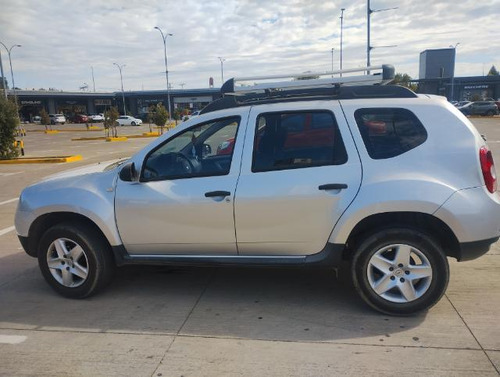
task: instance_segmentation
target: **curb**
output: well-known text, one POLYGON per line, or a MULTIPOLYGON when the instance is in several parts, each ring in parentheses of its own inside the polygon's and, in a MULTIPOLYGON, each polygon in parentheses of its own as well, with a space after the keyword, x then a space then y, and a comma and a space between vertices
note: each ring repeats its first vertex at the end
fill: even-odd
POLYGON ((108 138, 104 136, 100 136, 102 137, 86 137, 76 138, 72 138, 71 141, 88 141, 101 140, 105 140, 108 138))
POLYGON ((44 133, 47 134, 57 134, 60 132, 57 130, 45 130, 44 133))
POLYGON ((48 133, 67 132, 83 132, 102 131, 105 129, 101 128, 91 128, 87 129, 73 129, 53 130, 27 130, 27 132, 41 132, 48 133))
POLYGON ((126 141, 129 139, 126 137, 108 137, 104 139, 107 141, 105 142, 113 142, 126 141))
POLYGON ((0 160, 0 164, 19 164, 42 163, 62 163, 73 162, 77 161, 82 160, 82 155, 73 155, 71 156, 66 156, 44 157, 28 157, 18 158, 6 160, 0 160))

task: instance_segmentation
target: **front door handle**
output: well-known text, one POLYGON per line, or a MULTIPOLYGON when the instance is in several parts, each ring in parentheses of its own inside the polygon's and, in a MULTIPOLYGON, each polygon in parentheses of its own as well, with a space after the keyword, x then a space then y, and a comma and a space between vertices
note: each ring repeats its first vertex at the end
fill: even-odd
POLYGON ((225 197, 230 196, 231 193, 228 191, 210 191, 212 192, 207 192, 205 193, 205 197, 225 197))
POLYGON ((349 185, 345 184, 323 184, 318 187, 319 190, 338 190, 347 189, 349 185))

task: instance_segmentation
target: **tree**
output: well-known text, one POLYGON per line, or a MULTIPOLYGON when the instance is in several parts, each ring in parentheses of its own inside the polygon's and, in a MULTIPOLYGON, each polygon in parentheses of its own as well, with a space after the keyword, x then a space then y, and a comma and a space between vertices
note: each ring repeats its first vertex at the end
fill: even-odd
POLYGON ((499 76, 500 74, 494 65, 493 64, 489 71, 487 76, 499 76))
POLYGON ((156 106, 156 110, 153 115, 153 123, 157 125, 160 129, 160 133, 163 134, 163 129, 169 117, 168 111, 165 108, 162 104, 163 103, 158 103, 156 106))
POLYGON ((0 159, 9 159, 17 157, 19 155, 19 151, 15 143, 15 134, 16 130, 19 125, 19 120, 15 103, 5 99, 4 97, 0 97, 0 159))
POLYGON ((49 115, 45 109, 42 109, 40 113, 40 119, 41 117, 40 123, 45 126, 46 131, 47 130, 51 129, 51 123, 49 115))
POLYGON ((117 120, 119 116, 119 113, 116 107, 111 107, 111 108, 104 112, 104 125, 107 137, 110 137, 110 128, 112 132, 112 137, 117 137, 117 120))
POLYGON ((417 91, 418 87, 418 85, 414 83, 410 82, 412 81, 412 77, 405 73, 397 73, 394 79, 390 84, 394 85, 398 85, 406 87, 412 90, 413 91, 417 91))

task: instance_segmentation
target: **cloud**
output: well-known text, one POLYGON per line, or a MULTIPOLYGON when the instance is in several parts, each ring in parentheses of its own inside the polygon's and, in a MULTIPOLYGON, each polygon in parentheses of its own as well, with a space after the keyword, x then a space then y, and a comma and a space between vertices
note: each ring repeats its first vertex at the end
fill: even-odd
MULTIPOLYGON (((96 89, 101 91, 120 90, 119 72, 112 63, 127 64, 123 72, 125 90, 154 89, 165 88, 163 44, 155 25, 175 35, 167 39, 170 81, 177 89, 183 82, 186 88, 208 87, 208 77, 214 77, 216 85, 220 85, 220 56, 225 58, 224 77, 329 70, 331 66, 331 47, 335 48, 333 65, 338 68, 340 23, 340 8, 344 7, 344 67, 358 67, 366 64, 366 0, 357 0, 347 3, 336 0, 328 2, 290 0, 162 1, 75 0, 69 1, 0 0, 0 37, 5 44, 23 44, 22 48, 13 50, 12 56, 17 86, 25 88, 54 87, 66 90, 76 90, 85 83, 91 84, 91 66, 94 67, 96 89)), ((397 45, 397 48, 375 48, 372 52, 372 64, 393 63, 398 71, 417 77, 419 53, 426 49, 447 47, 460 41, 457 51, 457 75, 481 75, 483 66, 500 65, 500 49, 496 48, 500 0, 481 4, 467 0, 455 2, 423 0, 415 1, 371 0, 372 7, 377 9, 398 6, 397 10, 372 13, 372 46, 397 45)), ((4 69, 9 64, 3 52, 4 69)))

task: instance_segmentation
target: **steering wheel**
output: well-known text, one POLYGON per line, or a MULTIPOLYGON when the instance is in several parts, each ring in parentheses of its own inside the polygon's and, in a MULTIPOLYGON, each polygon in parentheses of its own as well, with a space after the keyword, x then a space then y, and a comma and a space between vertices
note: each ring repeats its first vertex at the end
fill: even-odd
POLYGON ((181 153, 175 152, 169 152, 171 153, 161 154, 149 159, 146 164, 144 172, 145 172, 145 177, 149 179, 156 178, 164 178, 189 175, 195 171, 193 164, 190 159, 181 153))

